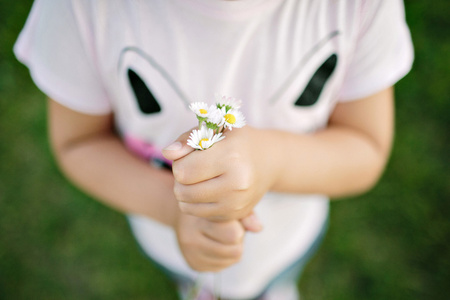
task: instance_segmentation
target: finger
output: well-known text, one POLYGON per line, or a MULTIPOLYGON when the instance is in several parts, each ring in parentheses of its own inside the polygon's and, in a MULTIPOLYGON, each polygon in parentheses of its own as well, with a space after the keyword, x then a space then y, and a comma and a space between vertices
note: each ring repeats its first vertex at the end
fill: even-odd
MULTIPOLYGON (((185 214, 197 217, 210 219, 213 217, 217 217, 217 213, 219 209, 217 208, 218 204, 216 203, 201 203, 195 204, 183 202, 178 203, 180 211, 185 214)), ((227 221, 227 220, 220 218, 218 218, 214 220, 221 221, 227 221)))
POLYGON ((243 249, 242 244, 232 245, 224 245, 208 238, 205 236, 200 245, 194 250, 190 251, 185 256, 189 265, 193 268, 198 271, 219 271, 232 265, 238 262, 241 258, 243 249))
POLYGON ((225 158, 219 146, 215 145, 214 147, 204 151, 196 151, 190 155, 186 156, 181 159, 174 162, 173 167, 173 173, 176 181, 185 184, 194 184, 220 176, 233 165, 233 161, 225 158))
POLYGON ((191 268, 199 272, 218 272, 223 270, 239 262, 239 259, 221 259, 206 257, 201 256, 201 257, 194 260, 192 259, 187 258, 187 261, 191 268))
POLYGON ((221 222, 208 222, 209 224, 202 231, 205 236, 212 240, 224 245, 233 245, 240 244, 244 238, 245 232, 243 227, 241 223, 234 220, 235 221, 221 222))
POLYGON ((169 160, 175 161, 185 156, 194 151, 195 150, 191 147, 187 145, 187 140, 189 137, 190 132, 186 132, 181 135, 172 143, 166 147, 162 150, 162 153, 165 158, 169 160))
POLYGON ((240 221, 245 230, 248 231, 256 233, 261 231, 263 228, 263 226, 261 222, 254 212, 251 213, 251 214, 241 219, 240 221))
POLYGON ((212 260, 235 261, 241 257, 242 253, 242 243, 231 245, 225 245, 209 239, 209 243, 205 247, 203 253, 205 259, 208 258, 212 260))
POLYGON ((185 214, 201 218, 204 218, 210 221, 219 222, 229 221, 234 220, 239 220, 248 215, 251 208, 244 208, 241 210, 236 210, 222 203, 198 203, 196 204, 181 202, 178 203, 181 212, 185 214))
MULTIPOLYGON (((219 176, 193 184, 184 184, 176 180, 175 179, 173 191, 176 198, 179 202, 194 203, 208 203, 225 202, 232 206, 237 205, 236 200, 242 198, 242 192, 245 192, 251 184, 251 179, 248 177, 236 175, 232 173, 226 173, 219 176)), ((239 210, 239 207, 235 208, 239 210)))
POLYGON ((215 178, 195 184, 188 185, 182 184, 177 181, 174 182, 174 186, 173 191, 176 198, 179 202, 194 203, 215 203, 219 201, 218 199, 223 199, 224 202, 228 198, 232 198, 232 192, 223 188, 230 185, 224 181, 223 175, 215 178))

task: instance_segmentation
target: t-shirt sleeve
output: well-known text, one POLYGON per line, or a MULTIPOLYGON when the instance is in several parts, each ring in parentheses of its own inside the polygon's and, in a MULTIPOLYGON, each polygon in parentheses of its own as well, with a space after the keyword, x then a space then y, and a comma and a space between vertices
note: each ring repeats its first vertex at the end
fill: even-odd
POLYGON ((111 106, 101 80, 94 48, 86 24, 82 23, 82 18, 78 17, 81 13, 83 1, 60 0, 56 1, 48 0, 35 0, 25 25, 14 47, 14 52, 18 60, 28 67, 32 78, 36 85, 48 96, 63 105, 78 112, 89 114, 105 114, 111 112, 111 106))
POLYGON ((363 1, 363 5, 361 11, 361 19, 359 30, 350 63, 349 63, 341 91, 340 96, 340 101, 347 101, 359 99, 373 94, 393 85, 410 71, 413 61, 413 47, 409 29, 405 21, 404 6, 402 0, 384 0, 372 1, 363 1))

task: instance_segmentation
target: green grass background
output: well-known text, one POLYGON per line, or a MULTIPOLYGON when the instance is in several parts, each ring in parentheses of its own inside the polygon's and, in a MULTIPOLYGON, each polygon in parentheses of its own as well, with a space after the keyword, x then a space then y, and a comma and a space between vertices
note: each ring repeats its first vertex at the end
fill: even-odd
MULTIPOLYGON (((397 129, 394 150, 386 171, 378 186, 366 195, 332 203, 330 230, 320 250, 307 267, 299 285, 306 300, 333 299, 351 300, 356 299, 450 299, 450 177, 449 166, 450 24, 450 1, 407 0, 406 5, 407 20, 412 31, 416 54, 415 66, 411 73, 396 86, 397 129)), ((44 96, 31 81, 26 68, 14 59, 11 49, 31 7, 31 0, 14 1, 0 0, 0 299, 176 299, 173 284, 142 256, 129 232, 124 216, 97 203, 69 185, 56 168, 47 143, 46 126, 46 105, 44 96)))

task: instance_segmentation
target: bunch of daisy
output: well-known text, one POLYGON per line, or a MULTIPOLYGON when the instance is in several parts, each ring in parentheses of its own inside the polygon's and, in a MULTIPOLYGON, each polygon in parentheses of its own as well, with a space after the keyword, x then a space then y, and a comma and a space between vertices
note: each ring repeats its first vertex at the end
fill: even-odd
POLYGON ((216 101, 215 105, 209 105, 204 102, 195 102, 190 104, 189 108, 195 113, 199 123, 198 128, 192 131, 188 140, 187 144, 195 149, 202 150, 210 148, 211 146, 225 138, 222 134, 227 130, 231 130, 234 128, 240 128, 245 126, 245 119, 241 111, 239 110, 241 106, 241 100, 232 97, 216 95, 216 101))

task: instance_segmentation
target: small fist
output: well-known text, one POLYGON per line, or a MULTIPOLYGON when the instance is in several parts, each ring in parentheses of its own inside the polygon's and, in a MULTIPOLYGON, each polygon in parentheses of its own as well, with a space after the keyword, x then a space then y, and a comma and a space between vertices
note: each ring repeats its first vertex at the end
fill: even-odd
POLYGON ((188 215, 181 213, 179 219, 176 229, 178 242, 182 253, 185 259, 192 269, 201 272, 218 272, 238 262, 242 255, 245 230, 239 221, 213 222, 206 219, 188 215))
MULTIPOLYGON (((251 214, 254 207, 268 190, 274 179, 275 173, 270 170, 274 163, 264 155, 264 139, 258 130, 247 126, 238 130, 225 133, 226 138, 212 147, 204 151, 193 151, 180 150, 183 156, 168 150, 163 151, 163 155, 173 161, 173 172, 175 180, 174 193, 179 203, 180 210, 184 213, 208 219, 212 221, 222 221, 243 219, 251 214)), ((184 149, 187 133, 179 138, 184 149)))

